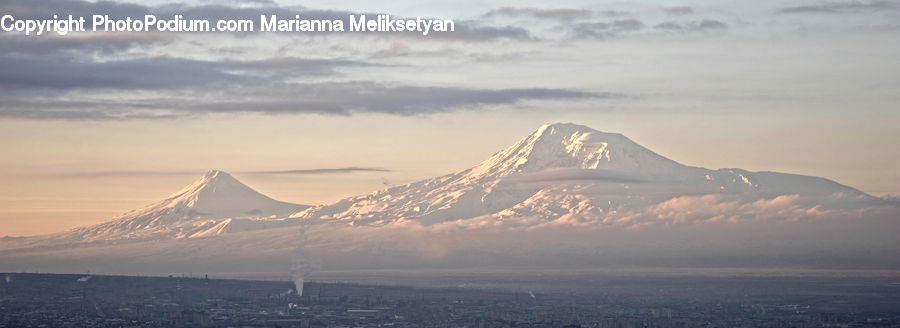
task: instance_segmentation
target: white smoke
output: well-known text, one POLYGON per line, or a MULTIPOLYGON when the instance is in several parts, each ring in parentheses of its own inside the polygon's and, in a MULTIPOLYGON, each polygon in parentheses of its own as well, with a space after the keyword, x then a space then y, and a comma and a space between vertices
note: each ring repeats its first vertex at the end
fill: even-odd
POLYGON ((292 270, 292 276, 298 296, 302 296, 303 294, 304 283, 307 276, 315 270, 319 268, 318 261, 309 257, 308 254, 298 252, 298 256, 294 262, 294 266, 292 270))
POLYGON ((301 226, 298 238, 298 246, 294 256, 294 261, 292 269, 292 279, 295 285, 298 297, 303 295, 304 284, 306 277, 320 266, 318 258, 306 251, 304 247, 307 241, 306 232, 306 226, 301 226))

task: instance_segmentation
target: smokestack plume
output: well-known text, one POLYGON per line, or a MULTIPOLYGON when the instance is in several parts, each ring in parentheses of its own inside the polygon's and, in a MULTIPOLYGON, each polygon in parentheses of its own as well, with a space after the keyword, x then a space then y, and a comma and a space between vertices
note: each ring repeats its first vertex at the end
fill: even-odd
POLYGON ((316 261, 306 256, 309 254, 298 253, 298 256, 294 263, 292 271, 292 277, 296 290, 298 296, 302 296, 303 294, 304 283, 307 276, 319 267, 316 261))
POLYGON ((298 247, 295 252, 294 261, 292 269, 292 279, 295 285, 298 297, 302 296, 305 279, 310 273, 319 268, 319 261, 316 257, 304 250, 307 239, 305 226, 301 226, 300 230, 300 234, 298 238, 298 247))

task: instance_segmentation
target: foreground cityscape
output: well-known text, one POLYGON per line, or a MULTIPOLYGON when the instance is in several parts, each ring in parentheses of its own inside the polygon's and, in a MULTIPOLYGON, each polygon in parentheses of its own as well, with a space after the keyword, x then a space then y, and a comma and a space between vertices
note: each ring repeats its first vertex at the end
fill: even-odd
POLYGON ((0 285, 0 327, 900 327, 900 284, 889 278, 651 277, 609 277, 586 281, 562 282, 570 286, 583 287, 557 292, 513 291, 506 288, 429 288, 341 283, 306 283, 303 296, 298 297, 292 283, 277 281, 226 280, 201 277, 140 277, 50 274, 6 273, 0 285))

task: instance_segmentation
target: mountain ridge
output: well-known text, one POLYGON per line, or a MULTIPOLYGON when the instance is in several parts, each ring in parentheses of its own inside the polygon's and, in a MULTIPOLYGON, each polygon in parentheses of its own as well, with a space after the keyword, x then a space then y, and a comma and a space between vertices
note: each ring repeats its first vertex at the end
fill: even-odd
POLYGON ((621 134, 601 132, 582 125, 567 123, 544 124, 532 133, 468 169, 315 206, 294 204, 277 201, 259 193, 223 171, 210 170, 199 179, 160 201, 122 214, 106 222, 40 238, 58 244, 197 238, 240 232, 321 223, 379 226, 393 223, 414 222, 425 226, 460 221, 473 221, 475 225, 501 225, 515 218, 531 218, 526 225, 576 221, 601 225, 622 220, 612 218, 687 197, 714 195, 721 201, 768 202, 788 197, 808 208, 824 209, 871 204, 875 198, 855 189, 824 178, 773 172, 753 172, 740 169, 709 169, 684 165, 656 153, 621 134))
POLYGON ((823 178, 778 173, 754 172, 738 169, 722 169, 714 170, 684 165, 651 151, 621 134, 601 132, 585 126, 569 123, 544 124, 531 134, 469 169, 359 196, 346 198, 333 203, 311 207, 290 216, 297 219, 345 222, 351 225, 378 225, 413 220, 426 225, 484 216, 500 219, 511 216, 541 217, 543 221, 552 221, 566 215, 602 216, 614 211, 628 210, 661 202, 685 194, 752 194, 757 198, 774 197, 786 194, 802 194, 816 197, 843 194, 848 201, 875 198, 860 191, 823 178), (573 190, 577 190, 583 194, 573 195, 573 190))
POLYGON ((322 258, 329 268, 376 269, 439 267, 446 268, 582 265, 683 263, 687 267, 707 265, 746 266, 735 258, 760 258, 761 262, 780 267, 787 260, 798 265, 897 267, 896 250, 900 249, 898 215, 900 208, 826 178, 729 168, 713 170, 683 165, 649 150, 621 134, 605 133, 574 124, 547 124, 468 169, 311 207, 275 201, 247 187, 223 171, 212 171, 163 200, 121 215, 112 221, 59 234, 22 238, 0 238, 0 270, 26 270, 146 272, 245 272, 263 269, 286 273, 299 259, 322 258))

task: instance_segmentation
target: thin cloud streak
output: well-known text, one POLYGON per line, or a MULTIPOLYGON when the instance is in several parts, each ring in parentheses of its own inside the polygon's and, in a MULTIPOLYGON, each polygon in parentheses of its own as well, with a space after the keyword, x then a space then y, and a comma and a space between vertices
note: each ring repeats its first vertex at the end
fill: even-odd
POLYGON ((79 172, 70 172, 49 174, 43 175, 44 177, 57 178, 89 179, 102 178, 116 178, 139 177, 168 176, 202 175, 202 171, 168 171, 146 170, 135 170, 133 171, 101 171, 79 172))
POLYGON ((518 16, 532 16, 538 18, 566 20, 591 17, 593 15, 592 11, 585 9, 572 9, 568 8, 552 9, 531 8, 513 7, 504 7, 492 10, 491 10, 481 16, 486 18, 498 16, 509 16, 513 17, 518 16))
POLYGON ((339 67, 362 66, 374 66, 366 62, 344 60, 306 59, 287 57, 242 61, 208 61, 166 57, 149 58, 102 62, 84 62, 71 57, 62 55, 37 57, 26 56, 0 55, 0 66, 5 67, 0 73, 0 86, 11 88, 40 88, 70 90, 103 89, 170 89, 191 88, 226 83, 259 83, 266 80, 259 76, 274 77, 318 76, 337 75, 335 69, 339 67), (230 73, 235 70, 253 71, 254 75, 230 73))
POLYGON ((701 32, 719 30, 724 30, 729 28, 728 23, 713 19, 702 19, 702 20, 685 23, 670 21, 658 24, 654 26, 655 29, 673 32, 701 32))
MULTIPOLYGON (((96 171, 74 172, 54 173, 41 175, 42 177, 71 179, 119 178, 142 177, 167 176, 201 176, 205 170, 173 170, 169 171, 163 170, 123 170, 121 171, 96 171)), ((348 166, 350 167, 328 168, 304 169, 274 170, 266 171, 237 171, 236 174, 260 174, 283 175, 306 175, 329 174, 336 174, 358 172, 395 172, 392 170, 383 168, 371 167, 348 166)))
POLYGON ((886 1, 872 1, 868 2, 856 1, 851 1, 847 2, 830 2, 782 8, 777 12, 786 14, 807 13, 829 13, 858 12, 867 11, 872 12, 884 10, 900 10, 900 6, 894 2, 886 1))
POLYGON ((663 10, 666 14, 671 15, 684 15, 691 14, 694 12, 692 8, 693 7, 685 6, 678 6, 674 7, 669 7, 663 8, 663 10))
POLYGON ((275 81, 251 87, 227 87, 219 92, 221 99, 207 99, 207 90, 200 88, 181 90, 177 97, 163 97, 124 101, 111 100, 107 102, 76 101, 65 99, 66 92, 51 99, 34 100, 17 97, 15 93, 10 93, 11 99, 0 99, 0 118, 43 120, 106 120, 161 119, 193 116, 212 113, 301 114, 341 115, 345 116, 362 113, 375 113, 402 116, 426 115, 457 111, 482 109, 498 105, 511 105, 534 100, 576 100, 617 98, 617 94, 559 89, 536 88, 516 89, 476 89, 449 87, 430 87, 387 84, 375 82, 328 82, 300 84, 275 81))
POLYGON ((279 171, 257 171, 245 172, 252 174, 272 174, 279 175, 283 174, 294 175, 307 175, 324 174, 341 173, 364 172, 393 172, 392 170, 380 168, 360 167, 344 167, 340 168, 331 168, 309 169, 283 170, 279 171))

